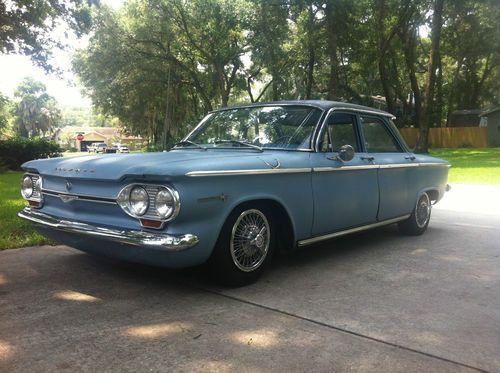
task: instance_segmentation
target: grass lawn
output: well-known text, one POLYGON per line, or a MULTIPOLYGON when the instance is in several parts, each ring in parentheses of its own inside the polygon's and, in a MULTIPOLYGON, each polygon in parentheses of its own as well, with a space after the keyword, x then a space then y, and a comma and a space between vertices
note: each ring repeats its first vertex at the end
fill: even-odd
POLYGON ((0 173, 0 250, 4 249, 45 244, 51 241, 35 232, 29 223, 23 221, 16 216, 17 212, 27 205, 20 193, 20 179, 23 172, 9 172, 5 173, 0 173))
POLYGON ((456 183, 483 184, 500 184, 500 148, 482 148, 480 149, 434 149, 430 151, 431 155, 447 160, 451 163, 452 167, 449 173, 449 183, 456 183))

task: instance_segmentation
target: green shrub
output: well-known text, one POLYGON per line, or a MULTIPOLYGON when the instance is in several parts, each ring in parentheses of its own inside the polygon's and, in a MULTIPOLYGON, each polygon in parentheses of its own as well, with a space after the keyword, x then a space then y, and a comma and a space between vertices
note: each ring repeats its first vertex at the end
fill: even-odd
POLYGON ((53 141, 40 138, 29 139, 17 137, 5 140, 0 140, 0 163, 6 168, 12 170, 17 170, 24 162, 35 159, 46 158, 51 158, 61 156, 61 149, 58 144, 53 141))
POLYGON ((162 145, 150 144, 148 145, 142 149, 142 151, 147 152, 161 152, 163 149, 162 145))

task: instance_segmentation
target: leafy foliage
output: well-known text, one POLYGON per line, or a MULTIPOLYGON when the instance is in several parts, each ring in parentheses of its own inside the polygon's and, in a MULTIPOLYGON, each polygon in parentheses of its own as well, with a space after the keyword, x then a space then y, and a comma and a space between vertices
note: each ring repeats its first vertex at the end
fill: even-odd
POLYGON ((50 158, 61 156, 61 150, 58 144, 49 140, 41 138, 28 139, 19 137, 15 137, 7 140, 0 140, 0 165, 4 168, 15 170, 19 169, 23 163, 33 159, 50 158))
POLYGON ((24 78, 15 91, 15 96, 18 100, 15 105, 15 127, 17 133, 23 137, 30 137, 48 134, 59 122, 61 118, 61 113, 54 98, 47 94, 45 85, 42 83, 31 78, 24 78))
POLYGON ((54 70, 49 61, 52 48, 61 46, 60 41, 55 39, 52 32, 63 22, 67 23, 79 36, 90 29, 92 19, 90 12, 91 5, 96 2, 92 0, 73 0, 69 1, 57 0, 11 0, 0 2, 0 53, 9 53, 14 52, 30 56, 35 63, 49 71, 54 70))
POLYGON ((0 93, 0 134, 2 134, 8 126, 11 115, 11 106, 12 104, 10 99, 0 93))
POLYGON ((455 110, 492 106, 500 103, 500 46, 500 6, 498 1, 448 0, 292 0, 277 1, 255 0, 129 0, 119 12, 103 7, 95 14, 93 34, 88 48, 79 51, 74 60, 74 68, 81 79, 96 108, 106 115, 117 117, 130 133, 148 137, 152 143, 164 145, 185 134, 202 115, 215 108, 240 102, 291 99, 336 99, 372 105, 389 111, 398 116, 397 125, 413 125, 422 129, 422 150, 426 149, 426 128, 445 124, 447 116, 455 110))

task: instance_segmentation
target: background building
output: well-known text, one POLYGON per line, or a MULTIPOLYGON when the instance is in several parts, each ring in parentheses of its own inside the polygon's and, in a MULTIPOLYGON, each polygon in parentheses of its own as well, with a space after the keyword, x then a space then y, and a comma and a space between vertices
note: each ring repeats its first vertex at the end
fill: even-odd
POLYGON ((54 137, 55 141, 64 149, 78 151, 87 151, 87 148, 91 143, 98 142, 106 143, 109 147, 114 143, 119 143, 127 145, 132 150, 142 149, 146 144, 146 140, 138 136, 129 136, 122 132, 120 128, 110 127, 83 127, 67 126, 59 129, 55 132, 54 137), (78 141, 78 135, 82 135, 83 139, 78 141))

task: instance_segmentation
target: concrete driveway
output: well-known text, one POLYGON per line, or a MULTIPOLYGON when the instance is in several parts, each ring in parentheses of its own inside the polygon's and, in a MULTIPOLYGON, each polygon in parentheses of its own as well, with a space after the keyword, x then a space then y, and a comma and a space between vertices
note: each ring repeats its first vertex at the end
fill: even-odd
POLYGON ((0 371, 202 371, 289 371, 334 371, 421 372, 500 371, 500 207, 500 188, 456 186, 441 206, 436 206, 429 230, 422 237, 402 237, 394 226, 340 239, 282 256, 257 284, 239 289, 218 288, 196 270, 170 271, 103 260, 63 246, 27 248, 0 252, 0 371))

